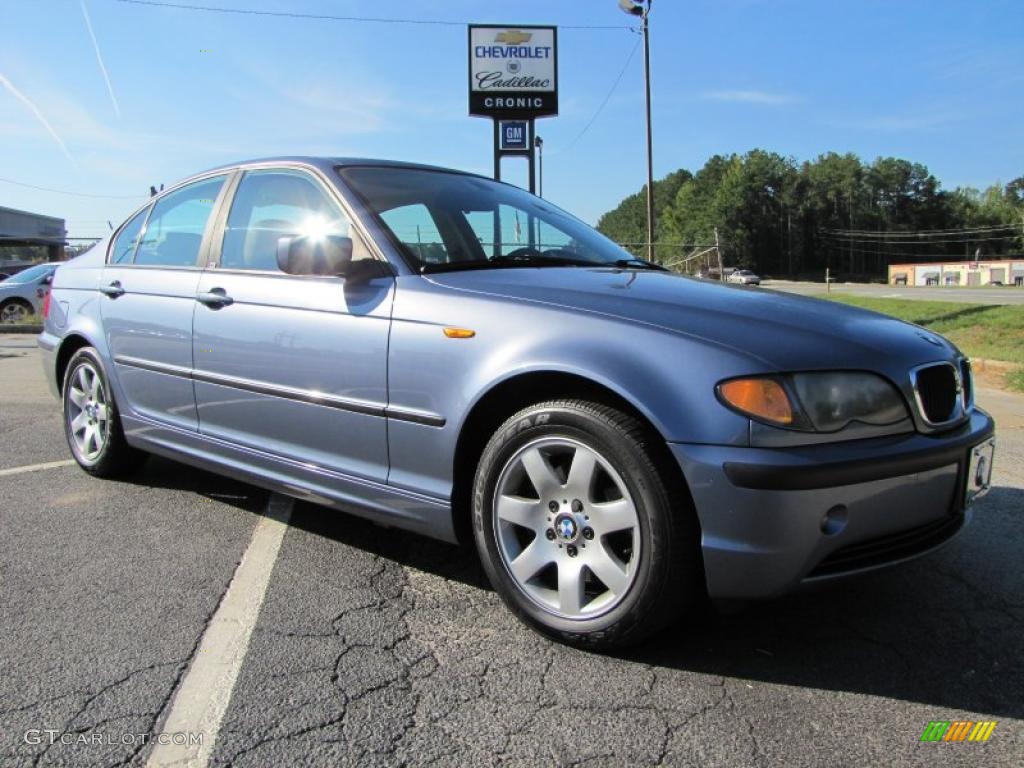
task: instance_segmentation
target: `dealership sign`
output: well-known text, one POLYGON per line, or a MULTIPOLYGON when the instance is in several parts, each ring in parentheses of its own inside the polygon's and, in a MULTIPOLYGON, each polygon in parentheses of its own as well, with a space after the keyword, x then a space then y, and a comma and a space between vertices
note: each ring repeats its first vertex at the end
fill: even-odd
POLYGON ((476 116, 529 119, 558 114, 557 68, 557 29, 550 26, 497 26, 469 25, 469 113, 476 116))

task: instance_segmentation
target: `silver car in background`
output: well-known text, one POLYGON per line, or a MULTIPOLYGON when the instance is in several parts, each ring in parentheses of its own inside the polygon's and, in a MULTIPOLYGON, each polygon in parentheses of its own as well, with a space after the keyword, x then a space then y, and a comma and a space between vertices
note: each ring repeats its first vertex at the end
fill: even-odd
POLYGON ((479 176, 417 165, 353 159, 284 158, 231 165, 195 176, 147 202, 98 247, 58 269, 41 343, 46 375, 62 406, 70 453, 86 471, 102 478, 128 472, 150 452, 446 541, 473 540, 495 590, 530 625, 565 642, 599 649, 635 643, 687 613, 698 597, 757 599, 930 552, 962 529, 970 515, 969 503, 988 487, 994 444, 992 419, 974 404, 970 364, 950 342, 918 327, 835 303, 685 278, 634 257, 544 199, 479 176))
POLYGON ((22 323, 30 319, 32 315, 41 315, 44 301, 50 290, 50 282, 57 267, 56 264, 47 263, 31 267, 8 277, 0 281, 0 323, 22 323))
POLYGON ((736 269, 729 274, 727 278, 727 282, 745 285, 760 285, 761 278, 751 270, 745 269, 736 269))

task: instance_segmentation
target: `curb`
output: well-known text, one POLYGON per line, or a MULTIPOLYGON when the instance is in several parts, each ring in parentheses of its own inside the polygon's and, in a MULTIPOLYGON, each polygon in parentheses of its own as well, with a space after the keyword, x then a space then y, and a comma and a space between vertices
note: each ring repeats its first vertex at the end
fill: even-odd
POLYGON ((35 335, 40 334, 43 329, 42 325, 26 324, 0 324, 0 334, 22 334, 29 333, 35 335))

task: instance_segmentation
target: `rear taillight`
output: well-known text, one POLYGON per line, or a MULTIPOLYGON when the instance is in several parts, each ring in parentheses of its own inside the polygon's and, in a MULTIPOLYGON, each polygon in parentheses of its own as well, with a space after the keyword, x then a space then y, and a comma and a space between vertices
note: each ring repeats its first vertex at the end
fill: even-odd
POLYGON ((42 316, 44 320, 48 318, 50 308, 51 296, 51 291, 46 291, 42 301, 42 316))

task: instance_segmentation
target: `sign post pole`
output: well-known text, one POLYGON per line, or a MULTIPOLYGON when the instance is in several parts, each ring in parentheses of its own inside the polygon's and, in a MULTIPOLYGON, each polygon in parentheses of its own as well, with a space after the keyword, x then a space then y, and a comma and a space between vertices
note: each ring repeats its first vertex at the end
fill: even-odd
POLYGON ((527 143, 528 151, 527 155, 529 168, 529 193, 536 194, 535 154, 532 150, 535 127, 535 122, 532 118, 529 122, 528 139, 527 143))

